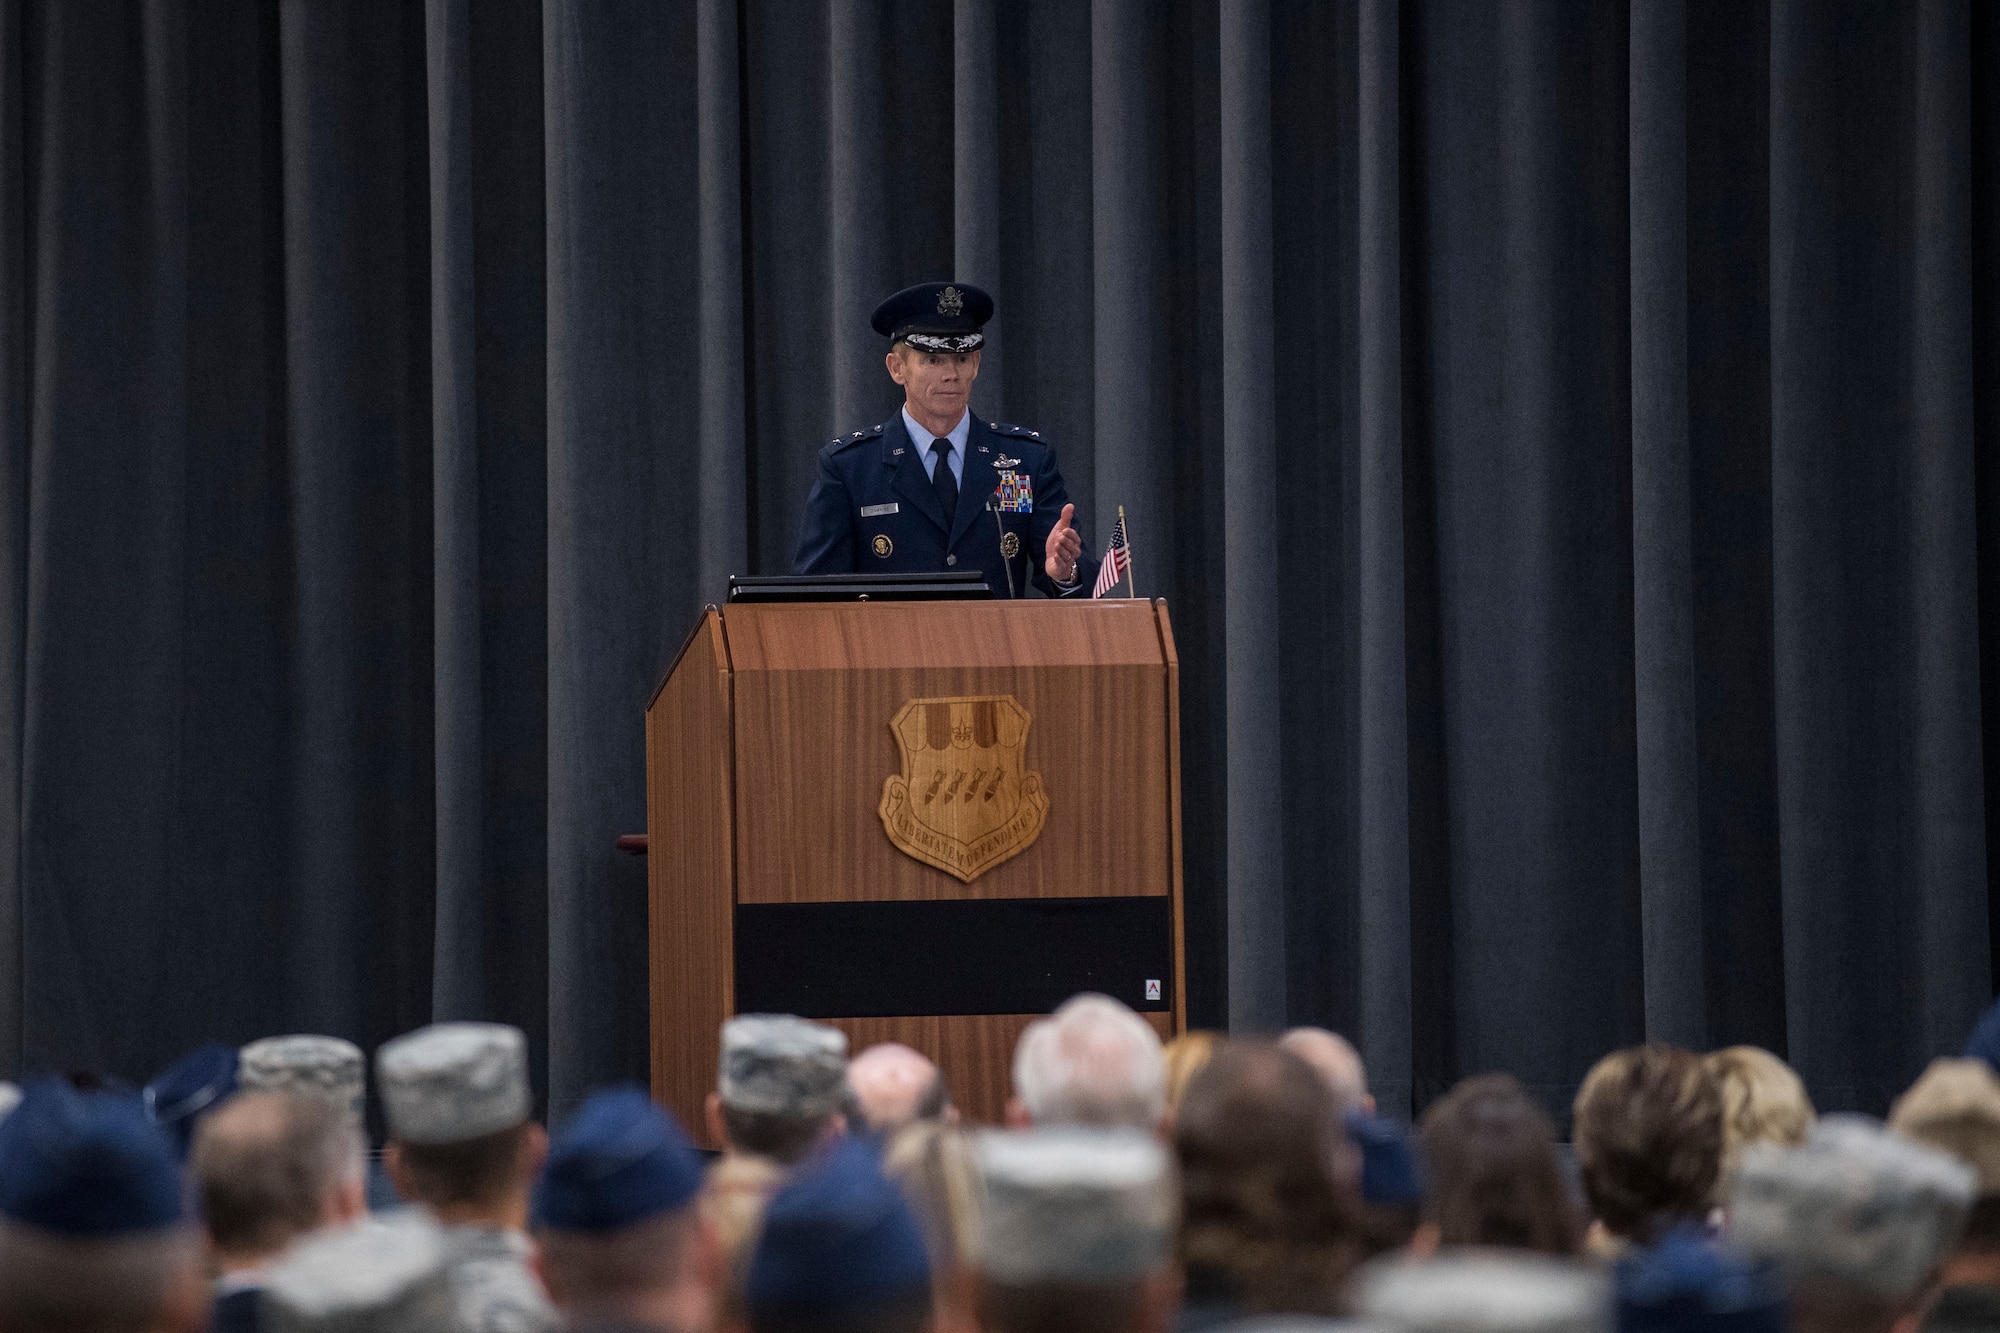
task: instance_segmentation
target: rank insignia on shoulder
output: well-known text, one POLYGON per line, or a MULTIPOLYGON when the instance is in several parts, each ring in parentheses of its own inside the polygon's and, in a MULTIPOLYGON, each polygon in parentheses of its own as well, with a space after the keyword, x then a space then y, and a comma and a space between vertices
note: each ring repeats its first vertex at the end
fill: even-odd
POLYGON ((1018 458, 1009 457, 1003 454, 996 458, 996 467, 1003 468, 1010 468, 1019 466, 1022 460, 1018 458))
POLYGON ((891 555, 894 548, 891 540, 886 534, 878 534, 873 538, 872 547, 875 554, 879 557, 885 558, 891 555))
POLYGON ((1030 475, 1011 471, 1001 471, 998 475, 999 509, 1004 512, 1017 513, 1033 513, 1032 479, 1030 475))

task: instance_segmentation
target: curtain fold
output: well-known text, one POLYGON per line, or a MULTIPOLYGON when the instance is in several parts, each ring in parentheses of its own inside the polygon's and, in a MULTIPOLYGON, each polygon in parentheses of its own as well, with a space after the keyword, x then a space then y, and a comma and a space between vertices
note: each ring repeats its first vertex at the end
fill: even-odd
POLYGON ((1464 1074, 1506 1067, 1559 1109, 1596 1055, 1634 1040, 1764 1044, 1795 1060, 1822 1106, 1879 1109, 1992 995, 1987 694, 1992 691, 1994 274, 1995 25, 1963 1, 1458 7, 1433 0, 954 0, 697 0, 685 5, 439 0, 393 8, 314 0, 0 0, 0 1065, 96 1065, 139 1079, 195 1041, 318 1027, 370 1043, 434 1017, 493 1017, 529 1029, 552 1113, 646 1064, 645 864, 611 845, 645 826, 642 709, 693 616, 736 573, 787 570, 818 447, 895 409, 867 314, 893 288, 947 276, 989 287, 1001 305, 973 410, 1030 425, 1056 446, 1092 547, 1126 509, 1141 594, 1169 597, 1181 653, 1190 1013, 1200 1025, 1250 1031, 1315 1021, 1357 1037, 1386 1110, 1412 1113, 1464 1074))

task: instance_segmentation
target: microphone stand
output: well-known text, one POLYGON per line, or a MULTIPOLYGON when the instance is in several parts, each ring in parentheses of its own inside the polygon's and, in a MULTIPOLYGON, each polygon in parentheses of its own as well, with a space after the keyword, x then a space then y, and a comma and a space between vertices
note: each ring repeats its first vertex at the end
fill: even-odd
POLYGON ((987 499, 986 507, 994 517, 1002 555, 1003 567, 1005 571, 1010 600, 1017 599, 1012 573, 1011 560, 1006 556, 1004 548, 1005 529, 1001 514, 1000 502, 997 491, 987 499))

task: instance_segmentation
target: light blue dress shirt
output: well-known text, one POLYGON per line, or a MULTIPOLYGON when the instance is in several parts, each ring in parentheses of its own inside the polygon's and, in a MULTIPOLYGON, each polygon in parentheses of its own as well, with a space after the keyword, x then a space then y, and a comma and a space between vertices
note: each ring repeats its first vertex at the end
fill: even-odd
MULTIPOLYGON (((934 477, 936 455, 932 450, 933 441, 937 438, 915 421, 906 406, 901 410, 905 426, 924 466, 927 476, 934 477)), ((965 454, 971 423, 969 407, 947 437, 952 446, 947 456, 955 480, 962 485, 965 454)))

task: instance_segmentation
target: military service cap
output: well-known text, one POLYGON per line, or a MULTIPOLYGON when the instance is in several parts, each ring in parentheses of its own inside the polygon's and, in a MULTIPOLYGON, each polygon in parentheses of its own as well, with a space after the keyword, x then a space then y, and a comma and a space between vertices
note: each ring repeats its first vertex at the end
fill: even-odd
POLYGON ((1013 1133, 986 1131, 977 1138, 975 1156, 985 1197, 979 1269, 991 1280, 1012 1284, 1129 1282, 1156 1271, 1170 1260, 1177 1213, 1175 1187, 1166 1151, 1155 1137, 1130 1129, 1064 1127, 1013 1133))
POLYGON ((932 282, 909 287, 885 299, 872 314, 871 325, 876 332, 923 351, 943 353, 971 352, 983 346, 983 325, 993 317, 994 300, 981 289, 969 285, 932 282))
POLYGON ((416 1210, 406 1210, 360 1225, 330 1230, 308 1238, 269 1271, 260 1309, 268 1333, 431 1333, 454 1326, 453 1303, 446 1270, 446 1249, 440 1229, 416 1210))
POLYGON ((183 1217, 180 1172, 166 1137, 148 1119, 138 1099, 126 1093, 80 1091, 52 1078, 31 1085, 0 1127, 0 1216, 35 1229, 72 1236, 99 1238, 155 1230, 177 1224, 183 1217))
POLYGON ((1754 1256, 1775 1261, 1795 1275, 1811 1274, 1835 1278, 1895 1301, 1916 1291, 1953 1246, 1976 1193, 1973 1172, 1952 1158, 1906 1141, 1865 1116, 1838 1115, 1821 1118, 1799 1148, 1786 1149, 1759 1143, 1746 1147, 1733 1183, 1731 1230, 1734 1240, 1754 1256))
POLYGON ((595 1093, 552 1138, 546 1165, 534 1188, 533 1211, 537 1224, 562 1231, 597 1232, 619 1229, 689 1205, 703 1186, 702 1162, 676 1122, 635 1085, 595 1093))
POLYGON ((1952 1155, 1974 1169, 1979 1178, 1979 1193, 1984 1196, 2000 1196, 2000 1077, 1982 1059, 1935 1059, 1914 1085, 1892 1106, 1889 1127, 1911 1140, 1952 1155))
POLYGON ((243 1090, 277 1092, 316 1098, 348 1113, 358 1124, 365 1092, 363 1052, 353 1043, 331 1036, 301 1034, 260 1039, 239 1050, 237 1079, 243 1090))
POLYGON ((1422 1263, 1410 1263, 1396 1255, 1372 1262, 1357 1278, 1354 1311, 1367 1325, 1407 1333, 1607 1333, 1612 1325, 1611 1288, 1602 1276, 1577 1263, 1518 1252, 1475 1251, 1445 1255, 1422 1263))
POLYGON ((728 1020, 722 1027, 717 1091, 723 1105, 742 1112, 808 1117, 828 1114, 837 1109, 844 1089, 847 1037, 839 1030, 788 1015, 743 1015, 728 1020))
POLYGON ((915 1217, 900 1190, 883 1175, 874 1148, 864 1140, 850 1137, 836 1140, 825 1153, 772 1198, 747 1272, 746 1293, 752 1315, 771 1315, 813 1320, 908 1299, 929 1299, 930 1270, 923 1237, 915 1217))
POLYGON ((463 1142, 512 1128, 527 1120, 532 1109, 525 1036, 519 1029, 503 1024, 455 1022, 431 1025, 387 1042, 376 1053, 375 1068, 378 1092, 393 1137, 411 1144, 446 1144, 463 1142))
POLYGON ((238 1053, 235 1048, 216 1043, 202 1046, 177 1060, 145 1087, 142 1098, 148 1116, 168 1133, 181 1157, 186 1158, 198 1119, 216 1108, 237 1090, 238 1053))

